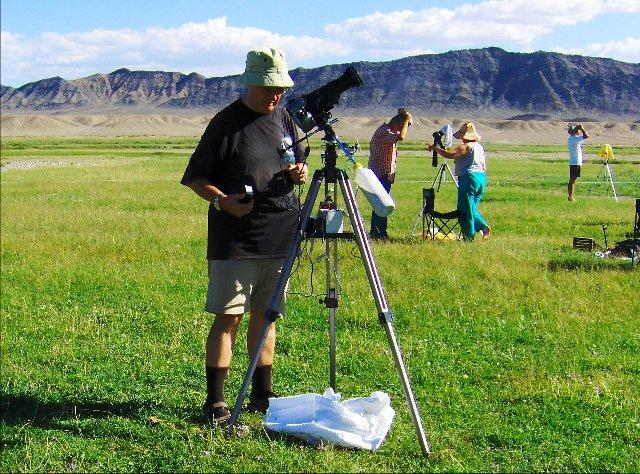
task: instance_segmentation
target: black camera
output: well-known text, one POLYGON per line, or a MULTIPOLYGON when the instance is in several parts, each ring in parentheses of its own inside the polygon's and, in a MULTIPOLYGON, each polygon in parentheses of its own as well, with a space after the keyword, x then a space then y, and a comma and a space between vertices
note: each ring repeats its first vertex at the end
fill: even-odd
POLYGON ((438 166, 437 157, 437 153, 435 147, 438 146, 441 148, 445 148, 444 147, 442 140, 445 134, 442 130, 438 130, 440 131, 437 131, 432 134, 433 138, 433 144, 434 148, 432 151, 432 164, 433 168, 438 166))
POLYGON ((363 81, 357 71, 353 66, 349 66, 341 76, 333 80, 313 91, 288 101, 285 108, 298 127, 306 133, 315 127, 326 122, 330 116, 329 112, 334 106, 338 104, 340 95, 347 90, 353 87, 362 85, 363 81))

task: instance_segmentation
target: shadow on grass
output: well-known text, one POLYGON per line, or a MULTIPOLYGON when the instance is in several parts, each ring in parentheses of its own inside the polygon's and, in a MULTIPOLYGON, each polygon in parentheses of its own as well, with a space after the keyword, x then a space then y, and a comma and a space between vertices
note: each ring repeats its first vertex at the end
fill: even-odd
POLYGON ((326 442, 318 439, 317 442, 306 441, 299 437, 290 434, 273 431, 265 428, 263 431, 263 437, 268 441, 278 441, 290 447, 298 448, 303 447, 307 448, 310 447, 319 451, 327 449, 337 450, 346 452, 351 451, 355 452, 362 451, 358 448, 352 448, 326 442))
POLYGON ((590 252, 585 252, 573 249, 564 249, 566 250, 556 252, 550 256, 550 260, 547 262, 546 266, 549 271, 577 270, 588 271, 605 271, 610 270, 631 272, 635 270, 639 267, 637 259, 633 266, 630 258, 623 258, 611 257, 601 258, 590 252))
POLYGON ((565 258, 563 259, 556 259, 550 260, 547 264, 547 269, 551 271, 576 270, 593 271, 604 271, 608 270, 625 271, 630 272, 638 267, 637 263, 633 268, 630 261, 624 260, 591 259, 579 258, 565 258))
POLYGON ((0 392, 0 420, 4 423, 11 426, 29 424, 36 427, 56 429, 60 427, 59 422, 67 420, 102 419, 114 416, 130 418, 135 417, 143 407, 142 404, 130 402, 120 403, 76 401, 44 402, 32 396, 23 394, 17 395, 0 392))

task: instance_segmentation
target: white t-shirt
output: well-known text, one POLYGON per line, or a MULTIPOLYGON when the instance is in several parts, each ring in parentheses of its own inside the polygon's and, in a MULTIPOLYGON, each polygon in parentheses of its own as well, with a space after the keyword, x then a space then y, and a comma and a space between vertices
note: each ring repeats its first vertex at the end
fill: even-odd
POLYGON ((582 165, 583 160, 583 156, 581 144, 586 139, 581 135, 570 135, 567 142, 568 146, 569 154, 569 165, 582 165))
POLYGON ((455 168, 454 175, 459 176, 470 173, 479 172, 483 173, 486 172, 486 158, 483 146, 476 142, 468 142, 469 152, 464 156, 455 160, 455 168))

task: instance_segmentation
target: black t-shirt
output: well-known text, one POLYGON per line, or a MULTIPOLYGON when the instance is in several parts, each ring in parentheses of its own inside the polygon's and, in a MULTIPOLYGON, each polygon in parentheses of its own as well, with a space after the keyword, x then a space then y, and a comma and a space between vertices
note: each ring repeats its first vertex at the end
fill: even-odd
MULTIPOLYGON (((293 184, 285 170, 289 162, 277 152, 283 148, 283 140, 290 144, 297 139, 297 133, 291 118, 280 107, 270 114, 262 114, 252 111, 239 99, 215 115, 207 127, 187 166, 181 183, 187 185, 199 178, 205 178, 226 194, 244 193, 244 185, 250 185, 254 192, 253 211, 239 219, 224 211, 218 211, 210 204, 208 215, 208 259, 278 258, 285 257, 298 223, 300 203, 293 184)), ((298 162, 303 160, 302 146, 298 145, 290 158, 298 162)))

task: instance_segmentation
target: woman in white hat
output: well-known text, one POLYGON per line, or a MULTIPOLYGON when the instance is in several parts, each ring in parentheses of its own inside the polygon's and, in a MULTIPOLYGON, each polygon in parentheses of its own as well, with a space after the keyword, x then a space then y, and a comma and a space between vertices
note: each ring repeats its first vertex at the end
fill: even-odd
POLYGON ((458 210, 463 214, 460 218, 463 236, 467 240, 472 240, 477 232, 482 232, 484 240, 491 235, 491 228, 478 210, 478 206, 484 195, 486 188, 486 159, 483 147, 478 143, 481 138, 472 122, 465 122, 457 132, 452 135, 456 138, 461 139, 463 143, 451 151, 436 147, 430 144, 427 147, 428 151, 436 150, 443 157, 454 160, 455 166, 455 174, 458 178, 458 210))

